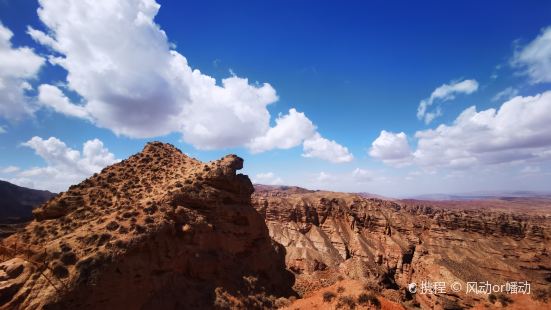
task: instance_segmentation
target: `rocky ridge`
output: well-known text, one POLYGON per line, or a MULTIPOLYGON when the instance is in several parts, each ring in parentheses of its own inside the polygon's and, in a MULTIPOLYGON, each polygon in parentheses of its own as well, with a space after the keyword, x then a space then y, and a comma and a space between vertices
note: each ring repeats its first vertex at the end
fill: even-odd
POLYGON ((272 307, 275 297, 292 295, 293 278, 284 265, 285 249, 271 240, 262 218, 251 206, 250 196, 254 189, 248 177, 235 173, 243 166, 243 160, 235 155, 229 155, 219 160, 203 163, 187 156, 171 145, 155 142, 146 145, 143 151, 105 169, 54 198, 33 212, 36 219, 19 232, 3 240, 0 249, 2 260, 0 267, 0 309, 122 309, 227 308, 231 307, 252 308, 272 307))

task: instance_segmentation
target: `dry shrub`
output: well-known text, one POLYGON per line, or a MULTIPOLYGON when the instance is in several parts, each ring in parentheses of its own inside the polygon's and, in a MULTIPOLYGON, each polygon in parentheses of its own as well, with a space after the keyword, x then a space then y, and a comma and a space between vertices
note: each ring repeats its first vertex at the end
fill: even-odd
POLYGON ((382 308, 381 307, 381 304, 377 297, 375 296, 376 295, 363 293, 359 295, 358 299, 358 303, 362 305, 371 305, 378 309, 382 308))
POLYGON ((333 292, 331 291, 327 291, 323 293, 323 301, 326 302, 331 302, 336 296, 337 295, 333 292))
POLYGON ((340 298, 339 296, 338 302, 336 306, 337 309, 346 308, 351 309, 355 309, 356 305, 356 302, 354 298, 350 296, 341 296, 340 298))

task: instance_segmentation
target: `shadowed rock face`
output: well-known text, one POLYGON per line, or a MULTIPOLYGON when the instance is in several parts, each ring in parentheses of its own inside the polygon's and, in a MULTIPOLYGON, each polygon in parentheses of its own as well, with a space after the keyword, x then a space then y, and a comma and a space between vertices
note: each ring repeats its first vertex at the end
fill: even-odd
POLYGON ((504 284, 508 281, 530 281, 532 293, 549 294, 551 285, 551 218, 548 211, 542 215, 479 209, 450 209, 362 197, 358 195, 332 192, 304 191, 262 187, 253 196, 253 204, 265 219, 272 238, 287 248, 286 263, 297 275, 296 289, 302 293, 322 287, 330 272, 336 272, 346 277, 375 283, 379 289, 392 299, 429 308, 449 304, 467 306, 486 302, 487 295, 466 295, 465 291, 455 294, 421 295, 412 296, 405 291, 409 282, 442 281, 450 284, 457 280, 466 289, 466 282, 485 281, 495 284, 504 284))
POLYGON ((285 270, 284 248, 272 241, 262 217, 251 207, 250 198, 253 188, 249 178, 235 172, 243 167, 243 160, 235 155, 229 155, 217 161, 203 163, 185 155, 171 145, 156 142, 147 144, 142 152, 107 168, 58 196, 34 211, 35 219, 23 230, 2 241, 2 262, 0 266, 0 307, 4 309, 164 309, 228 307, 232 306, 254 308, 270 305, 275 296, 288 296, 292 294, 293 276, 285 270))

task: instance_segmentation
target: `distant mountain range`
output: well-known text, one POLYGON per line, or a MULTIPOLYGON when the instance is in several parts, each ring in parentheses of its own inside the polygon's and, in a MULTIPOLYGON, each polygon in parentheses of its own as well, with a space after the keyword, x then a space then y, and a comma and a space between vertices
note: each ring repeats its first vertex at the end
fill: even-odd
MULTIPOLYGON (((538 198, 551 199, 551 191, 547 192, 543 191, 526 191, 519 190, 515 191, 477 191, 461 193, 445 194, 441 193, 425 194, 401 197, 390 197, 367 192, 361 192, 353 193, 366 198, 375 198, 394 201, 405 200, 445 201, 459 201, 482 200, 506 200, 516 198, 538 198)), ((272 191, 276 191, 290 193, 305 193, 318 192, 321 190, 311 190, 296 186, 276 185, 254 184, 254 187, 257 192, 272 191)))
MULTIPOLYGON (((6 181, 0 180, 0 222, 7 223, 20 221, 32 218, 32 209, 45 202, 57 194, 48 191, 31 189, 15 185, 6 181)), ((475 192, 450 194, 428 194, 411 196, 404 199, 439 201, 459 201, 496 199, 505 200, 509 198, 551 198, 551 192, 535 191, 479 191, 475 192)), ((300 193, 317 192, 313 190, 310 190, 295 186, 279 186, 258 184, 254 184, 256 191, 259 192, 276 190, 291 193, 300 193)), ((367 198, 377 198, 389 200, 397 200, 395 199, 370 193, 356 193, 367 198)))
POLYGON ((18 186, 8 182, 0 180, 0 222, 9 222, 22 220, 31 218, 33 208, 45 202, 57 194, 48 191, 36 190, 18 186))
MULTIPOLYGON (((277 185, 253 184, 256 192, 260 192, 275 191, 290 194, 301 194, 319 192, 327 192, 323 190, 311 190, 297 186, 277 185)), ((375 198, 389 200, 394 200, 396 199, 376 194, 365 192, 361 192, 359 193, 353 193, 366 198, 375 198)))
POLYGON ((479 200, 496 199, 519 198, 551 198, 551 192, 535 191, 478 191, 474 192, 451 194, 429 194, 419 195, 408 197, 408 199, 427 200, 443 201, 450 200, 479 200))

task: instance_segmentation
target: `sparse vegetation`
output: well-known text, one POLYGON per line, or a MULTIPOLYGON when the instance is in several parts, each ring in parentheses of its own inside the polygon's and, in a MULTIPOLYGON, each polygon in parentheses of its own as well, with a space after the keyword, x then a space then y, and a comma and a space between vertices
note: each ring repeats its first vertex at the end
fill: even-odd
POLYGON ((337 293, 343 293, 345 290, 345 288, 341 286, 340 286, 338 287, 337 288, 337 293))
POLYGON ((509 304, 513 303, 513 300, 508 296, 504 294, 499 294, 498 296, 497 294, 497 299, 504 307, 509 305, 509 304))
POLYGON ((545 303, 549 301, 549 297, 551 296, 551 286, 550 288, 544 289, 534 289, 533 291, 532 298, 535 300, 540 301, 545 303))
POLYGON ((333 292, 331 291, 327 291, 323 293, 323 301, 326 302, 331 302, 336 296, 337 295, 333 292))
POLYGON ((116 221, 112 221, 108 223, 106 227, 108 231, 109 230, 112 231, 116 230, 119 226, 119 225, 116 221))
POLYGON ((337 309, 346 308, 351 309, 355 309, 356 305, 355 299, 353 297, 349 296, 341 296, 340 298, 339 296, 338 302, 336 306, 337 309))
POLYGON ((228 299, 227 295, 221 287, 217 287, 216 289, 215 287, 215 294, 214 307, 218 309, 230 309, 232 306, 231 302, 228 299))
POLYGON ((128 233, 128 229, 125 227, 124 226, 120 226, 119 230, 118 231, 119 233, 124 234, 128 233))
POLYGON ((453 300, 445 300, 442 306, 444 310, 460 310, 464 309, 464 307, 460 305, 457 301, 453 300))
POLYGON ((366 281, 363 285, 363 289, 366 291, 370 291, 373 292, 378 293, 381 291, 381 287, 375 281, 369 280, 370 281, 366 281))
POLYGON ((73 252, 66 252, 61 255, 61 262, 65 265, 74 265, 78 260, 76 256, 73 252))
POLYGON ((281 298, 276 299, 274 303, 274 305, 276 308, 280 308, 285 307, 291 304, 290 300, 284 297, 279 297, 281 298))
POLYGON ((358 304, 365 305, 369 305, 373 306, 378 309, 381 307, 381 304, 377 297, 375 296, 376 295, 363 293, 358 296, 358 304))
POLYGON ((68 270, 67 269, 62 263, 58 261, 54 261, 52 264, 51 268, 54 275, 59 278, 66 278, 69 274, 68 270))
POLYGON ((111 234, 106 233, 102 233, 104 234, 101 234, 98 240, 97 245, 99 246, 103 245, 108 242, 111 238, 112 237, 111 234))

